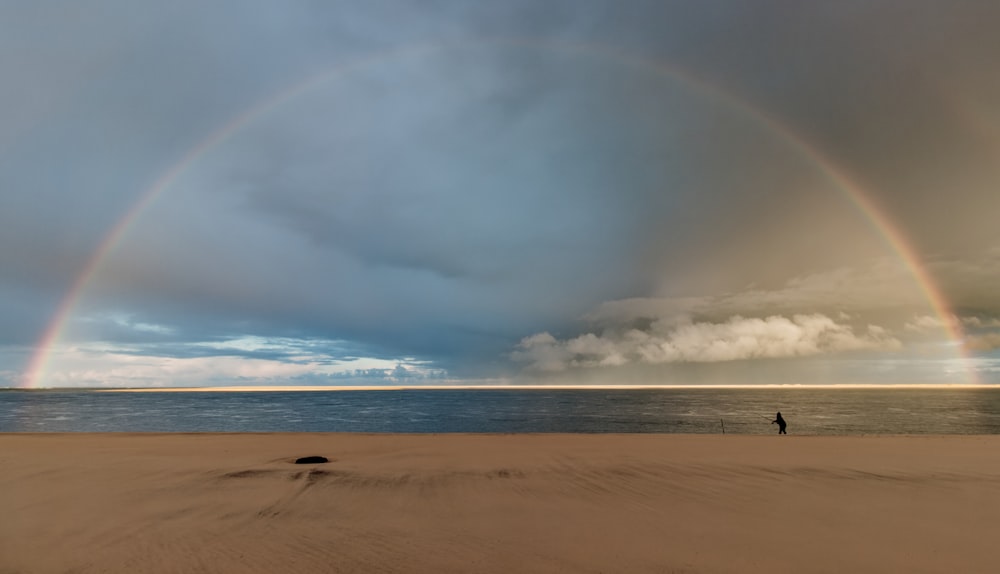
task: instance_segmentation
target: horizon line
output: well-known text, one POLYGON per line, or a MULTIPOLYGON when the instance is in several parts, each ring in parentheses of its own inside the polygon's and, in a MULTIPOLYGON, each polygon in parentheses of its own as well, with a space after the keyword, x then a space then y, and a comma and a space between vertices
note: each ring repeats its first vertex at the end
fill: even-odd
MULTIPOLYGON (((738 390, 827 389, 831 390, 870 389, 932 389, 943 390, 1000 388, 1000 384, 940 383, 842 383, 820 384, 774 384, 597 384, 593 385, 571 384, 465 384, 443 385, 300 385, 278 386, 270 385, 252 386, 182 386, 160 387, 54 387, 29 389, 34 390, 85 390, 103 392, 133 392, 137 393, 176 392, 320 392, 375 391, 442 390, 652 390, 738 390)), ((14 387, 6 390, 29 390, 14 387)))

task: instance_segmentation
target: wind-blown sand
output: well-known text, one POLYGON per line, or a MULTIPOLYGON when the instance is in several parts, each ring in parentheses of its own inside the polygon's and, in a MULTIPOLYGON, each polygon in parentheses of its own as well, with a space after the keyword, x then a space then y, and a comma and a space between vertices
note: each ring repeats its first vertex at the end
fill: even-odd
POLYGON ((1000 566, 1000 437, 855 437, 618 435, 96 434, 0 435, 0 573, 29 572, 946 572, 996 572, 1000 566), (326 455, 331 463, 301 466, 290 462, 302 455, 326 455))

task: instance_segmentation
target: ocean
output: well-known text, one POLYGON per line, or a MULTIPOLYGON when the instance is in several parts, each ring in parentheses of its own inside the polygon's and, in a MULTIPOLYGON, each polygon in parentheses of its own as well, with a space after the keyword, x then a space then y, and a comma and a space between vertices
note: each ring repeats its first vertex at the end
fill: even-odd
POLYGON ((209 392, 150 393, 47 390, 0 390, 0 432, 290 432, 497 433, 643 433, 776 434, 778 426, 770 424, 778 410, 782 412, 791 435, 978 434, 1000 434, 1000 389, 752 389, 506 390, 445 390, 209 392))

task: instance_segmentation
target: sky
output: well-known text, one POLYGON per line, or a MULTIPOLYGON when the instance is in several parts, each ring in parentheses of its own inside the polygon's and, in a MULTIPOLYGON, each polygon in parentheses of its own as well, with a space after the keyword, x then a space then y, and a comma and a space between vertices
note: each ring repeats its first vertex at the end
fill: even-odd
POLYGON ((0 347, 0 387, 465 384, 798 384, 1000 383, 1000 34, 1000 4, 909 0, 814 3, 757 0, 619 1, 399 2, 395 1, 49 1, 0 4, 0 347))

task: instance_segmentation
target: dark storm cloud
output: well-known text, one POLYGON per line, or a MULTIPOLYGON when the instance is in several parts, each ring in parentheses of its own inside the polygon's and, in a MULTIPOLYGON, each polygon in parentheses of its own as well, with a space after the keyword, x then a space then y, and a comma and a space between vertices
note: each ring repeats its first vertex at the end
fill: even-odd
POLYGON ((991 70, 1000 56, 1000 37, 992 31, 1000 19, 1000 8, 990 3, 972 2, 841 2, 819 6, 784 2, 742 3, 742 9, 714 12, 713 26, 726 26, 726 33, 714 36, 710 48, 688 52, 675 61, 744 96, 783 119, 856 176, 926 256, 942 252, 963 256, 973 250, 1000 244, 1000 232, 988 222, 1000 207, 1000 194, 994 193, 1000 170, 994 159, 1000 143, 995 103, 1000 97, 1000 82, 991 70), (955 228, 957 220, 967 227, 955 228))
MULTIPOLYGON (((609 324, 632 324, 636 301, 652 302, 659 310, 642 318, 647 329, 679 300, 699 300, 693 324, 736 326, 733 316, 824 316, 854 334, 849 350, 880 338, 867 337, 865 322, 899 325, 929 311, 911 277, 878 266, 896 256, 848 198, 789 140, 746 111, 748 104, 783 122, 856 178, 914 246, 960 315, 985 319, 1000 314, 997 261, 1000 164, 1000 82, 992 71, 1000 55, 1000 9, 987 3, 847 2, 810 6, 789 2, 450 2, 224 3, 65 2, 0 8, 0 190, 1 342, 12 346, 38 339, 57 304, 108 232, 155 181, 212 133, 264 101, 274 104, 195 162, 146 210, 97 272, 65 337, 74 342, 103 341, 173 358, 223 351, 199 344, 246 335, 356 345, 349 354, 332 343, 327 356, 416 357, 468 377, 510 372, 509 354, 524 337, 549 331, 565 342, 592 332, 583 317, 604 314, 609 324), (658 62, 688 70, 730 96, 654 69, 658 62), (310 78, 321 78, 282 101, 273 97, 310 78), (846 309, 855 323, 845 327, 838 314, 846 309)), ((298 350, 240 350, 247 359, 285 361, 298 350)))

